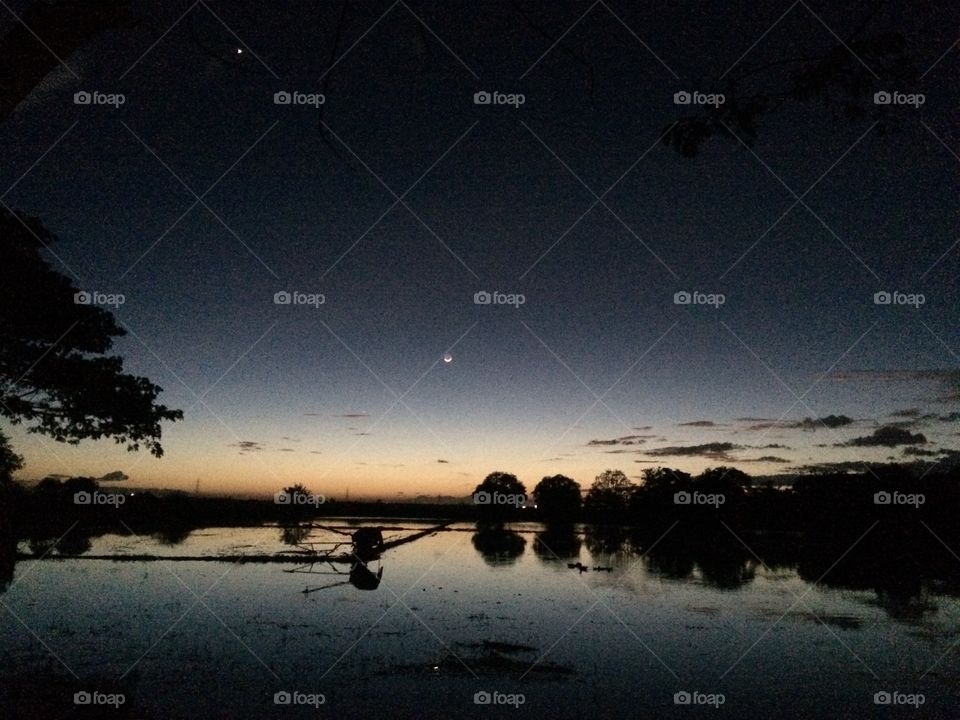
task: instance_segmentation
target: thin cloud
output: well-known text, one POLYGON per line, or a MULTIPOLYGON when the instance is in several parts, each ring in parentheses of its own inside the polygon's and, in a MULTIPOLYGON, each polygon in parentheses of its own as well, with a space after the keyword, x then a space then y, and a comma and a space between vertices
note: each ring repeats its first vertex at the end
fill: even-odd
POLYGON ((819 428, 824 427, 832 429, 841 427, 855 423, 853 419, 844 415, 836 415, 832 414, 821 418, 805 418, 799 421, 790 421, 762 420, 751 425, 746 429, 757 431, 771 429, 801 429, 807 431, 815 431, 819 428))
POLYGON ((892 447, 903 445, 925 444, 927 440, 923 434, 918 433, 914 434, 902 428, 888 425, 878 428, 870 435, 855 438, 844 443, 838 443, 837 447, 849 446, 856 447, 892 447))
POLYGON ((729 442, 714 442, 704 444, 688 446, 668 446, 647 451, 646 455, 655 457, 676 456, 697 456, 730 461, 735 460, 728 454, 732 451, 742 449, 742 447, 729 442))
POLYGON ((605 440, 597 439, 591 440, 586 444, 589 446, 601 446, 624 445, 637 445, 645 443, 647 439, 655 436, 651 435, 629 435, 627 436, 605 440))
POLYGON ((239 448, 241 454, 245 454, 249 452, 259 452, 265 450, 265 443, 258 441, 243 440, 229 444, 228 447, 234 447, 239 448))

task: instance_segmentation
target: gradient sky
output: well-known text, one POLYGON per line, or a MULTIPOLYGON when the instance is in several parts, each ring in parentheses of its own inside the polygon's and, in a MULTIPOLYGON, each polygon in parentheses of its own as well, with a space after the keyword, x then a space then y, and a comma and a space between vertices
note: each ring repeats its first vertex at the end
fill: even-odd
MULTIPOLYGON (((729 138, 714 138, 691 160, 656 142, 666 127, 689 110, 672 102, 677 90, 712 92, 722 74, 785 58, 823 53, 865 21, 864 5, 766 3, 736 8, 689 3, 639 9, 628 3, 521 3, 526 18, 561 43, 555 47, 510 4, 349 3, 338 46, 334 47, 341 3, 144 2, 137 28, 100 35, 49 77, 0 129, 2 201, 39 217, 61 238, 50 260, 84 289, 126 295, 115 315, 130 332, 114 346, 129 370, 163 386, 162 403, 185 410, 184 421, 164 426, 164 459, 128 453, 110 441, 68 446, 14 428, 10 435, 28 462, 21 476, 128 474, 135 485, 263 494, 295 481, 333 497, 465 495, 491 470, 513 471, 531 488, 543 475, 566 473, 586 486, 601 470, 617 466, 632 476, 657 463, 694 471, 722 463, 766 475, 824 461, 905 459, 903 448, 835 447, 895 421, 927 437, 926 450, 958 448, 960 375, 958 174, 957 8, 882 6, 870 17, 870 30, 901 32, 923 80, 915 88, 889 88, 877 67, 876 89, 925 93, 922 108, 889 108, 882 121, 837 119, 819 105, 790 104, 763 120, 751 151, 729 138), (273 104, 278 90, 327 93, 324 109, 273 104), (79 90, 125 94, 121 108, 74 105, 79 90), (924 293, 922 308, 875 305, 874 292, 924 293), (522 107, 474 105, 478 90, 525 94, 522 107), (855 419, 846 427, 809 431, 789 424, 834 413, 855 419), (480 290, 524 294, 521 308, 474 304, 480 290), (723 293, 723 307, 675 305, 674 292, 723 293), (324 294, 320 308, 273 303, 278 290, 324 294), (665 456, 662 449, 733 442, 729 452, 712 448, 665 456)), ((17 21, 4 10, 0 33, 17 21)))

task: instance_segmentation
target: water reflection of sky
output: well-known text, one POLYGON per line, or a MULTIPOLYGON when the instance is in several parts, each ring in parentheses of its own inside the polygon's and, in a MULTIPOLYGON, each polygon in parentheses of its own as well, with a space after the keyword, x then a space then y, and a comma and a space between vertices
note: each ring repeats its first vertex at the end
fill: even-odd
MULTIPOLYGON (((514 709, 474 706, 472 694, 483 689, 526 695, 523 712, 569 718, 588 713, 631 718, 642 708, 658 715, 691 711, 673 704, 673 692, 683 689, 725 693, 727 703, 715 714, 733 717, 871 717, 874 692, 885 689, 925 693, 926 705, 913 717, 952 717, 953 692, 960 675, 950 654, 920 679, 959 636, 960 606, 956 597, 930 596, 930 610, 911 620, 895 620, 873 592, 812 586, 790 568, 768 569, 754 561, 737 589, 725 589, 695 564, 688 578, 668 577, 633 553, 579 532, 572 541, 547 534, 549 553, 535 525, 515 525, 516 537, 478 552, 476 527, 459 523, 446 531, 391 550, 383 556, 383 584, 369 593, 344 584, 306 595, 301 591, 327 582, 328 577, 285 572, 291 565, 203 562, 22 561, 3 600, 23 624, 9 615, 0 628, 0 655, 5 678, 69 674, 64 665, 84 679, 125 677, 132 707, 149 708, 160 717, 296 717, 298 709, 274 707, 272 693, 284 689, 324 693, 331 717, 370 717, 381 711, 393 717, 486 717, 514 709), (584 574, 567 566, 575 561, 589 568, 584 574)), ((150 554, 192 556, 289 551, 276 527, 198 530, 173 547, 155 539, 113 535, 92 538, 89 554, 150 554)), ((384 533, 388 540, 425 527, 408 521, 391 521, 384 533)), ((335 532, 314 532, 309 539, 319 543, 338 538, 335 532)), ((355 528, 339 520, 330 523, 340 529, 355 528)))

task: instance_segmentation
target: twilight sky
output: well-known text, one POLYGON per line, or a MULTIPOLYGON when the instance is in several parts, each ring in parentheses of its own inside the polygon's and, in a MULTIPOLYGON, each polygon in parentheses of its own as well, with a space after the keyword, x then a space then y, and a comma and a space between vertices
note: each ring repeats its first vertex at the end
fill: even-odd
MULTIPOLYGON (((129 333, 114 346, 128 369, 163 386, 162 403, 185 410, 184 421, 164 427, 164 459, 128 453, 110 441, 68 446, 13 428, 11 438, 28 463, 21 476, 126 474, 138 485, 263 494, 295 481, 333 497, 465 495, 491 470, 514 471, 530 488, 543 476, 563 472, 585 485, 610 466, 634 476, 657 463, 694 471, 724 463, 754 474, 781 473, 820 463, 944 456, 960 439, 960 262, 957 8, 774 2, 733 7, 690 2, 640 8, 625 2, 355 3, 295 2, 272 5, 238 2, 144 2, 135 28, 100 35, 63 63, 0 127, 0 199, 10 207, 37 215, 61 238, 49 260, 83 289, 126 297, 115 313, 129 333), (658 141, 671 123, 699 109, 674 103, 677 91, 719 92, 723 79, 740 75, 771 95, 786 90, 781 60, 824 55, 864 25, 867 33, 901 32, 920 79, 911 87, 893 87, 886 69, 857 57, 870 74, 866 117, 840 118, 821 102, 787 102, 761 120, 751 149, 732 137, 714 137, 691 159, 658 141), (872 433, 890 424, 924 436, 926 442, 875 446, 872 433), (922 106, 875 106, 874 92, 923 93, 922 106), (274 103, 278 91, 325 94, 323 106, 274 103), (523 105, 474 104, 477 91, 524 94, 523 105), (124 95, 122 106, 74 104, 79 91, 124 95), (674 303, 680 291, 723 295, 723 305, 674 303), (474 303, 480 291, 523 296, 523 305, 474 303), (874 303, 883 291, 923 296, 923 305, 874 303), (323 304, 275 304, 278 291, 323 297, 323 304), (801 420, 845 415, 853 422, 810 425, 801 420)), ((0 33, 8 32, 25 3, 12 1, 0 14, 0 33)))

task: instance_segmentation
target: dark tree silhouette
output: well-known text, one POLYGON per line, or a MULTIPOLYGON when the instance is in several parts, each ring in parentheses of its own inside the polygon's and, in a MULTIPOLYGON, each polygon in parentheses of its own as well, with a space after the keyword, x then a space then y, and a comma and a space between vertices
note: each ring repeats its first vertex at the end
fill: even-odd
POLYGON ((685 157, 694 157, 712 136, 725 136, 735 143, 741 141, 749 145, 757 137, 759 125, 766 115, 803 105, 818 105, 836 118, 853 120, 866 119, 877 121, 882 129, 886 127, 885 113, 872 100, 878 76, 894 87, 915 87, 920 73, 906 53, 906 41, 902 34, 894 32, 864 33, 872 18, 868 16, 846 40, 839 40, 828 51, 816 56, 791 57, 758 63, 744 62, 737 65, 734 72, 721 78, 710 91, 724 94, 725 102, 717 108, 681 117, 666 129, 663 141, 685 157))
POLYGON ((493 471, 474 489, 474 499, 480 514, 485 519, 502 519, 508 516, 518 506, 499 502, 496 499, 510 496, 514 497, 526 494, 526 488, 515 475, 500 471, 493 471), (481 503, 477 502, 479 493, 486 493, 488 498, 491 502, 481 503))
POLYGON ((292 499, 309 496, 311 493, 309 489, 301 483, 298 483, 284 488, 282 492, 287 495, 292 499))
POLYGON ((642 470, 642 488, 649 491, 658 490, 664 488, 672 490, 676 487, 684 487, 688 486, 692 479, 690 474, 680 470, 664 467, 656 467, 642 470))
POLYGON ((635 487, 621 470, 604 470, 594 481, 584 500, 584 508, 592 515, 612 519, 621 517, 625 511, 630 497, 635 487))
POLYGON ((526 545, 526 539, 518 533, 505 529, 502 525, 495 523, 491 524, 482 522, 477 524, 477 530, 472 537, 472 542, 475 548, 487 563, 494 566, 513 564, 524 552, 526 545))
POLYGON ((550 521, 572 520, 578 516, 582 503, 580 486, 572 479, 563 475, 556 475, 548 477, 544 477, 533 490, 533 499, 541 516, 550 521))
POLYGON ((751 479, 748 474, 736 468, 722 466, 715 468, 708 468, 694 479, 695 487, 702 492, 711 493, 723 493, 728 500, 744 495, 751 485, 751 479))
POLYGON ((559 559, 565 560, 579 557, 582 541, 580 537, 575 530, 573 525, 569 523, 554 523, 547 525, 544 531, 536 534, 533 544, 534 553, 541 560, 549 562, 559 559))
POLYGON ((5 260, 0 266, 0 387, 0 414, 15 424, 26 422, 30 432, 45 434, 59 441, 75 444, 81 440, 109 437, 135 451, 142 445, 157 457, 162 457, 161 422, 182 419, 182 413, 155 402, 162 389, 147 379, 123 373, 123 359, 107 355, 115 338, 126 334, 110 314, 97 306, 75 302, 78 291, 68 278, 53 270, 41 256, 41 249, 56 239, 37 219, 17 215, 0 208, 0 252, 5 260))
POLYGON ((12 482, 12 474, 23 466, 23 458, 15 453, 10 446, 8 437, 0 429, 0 484, 8 483, 12 482))

